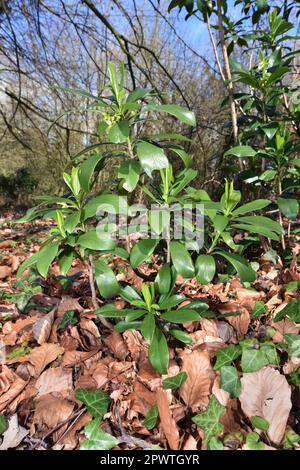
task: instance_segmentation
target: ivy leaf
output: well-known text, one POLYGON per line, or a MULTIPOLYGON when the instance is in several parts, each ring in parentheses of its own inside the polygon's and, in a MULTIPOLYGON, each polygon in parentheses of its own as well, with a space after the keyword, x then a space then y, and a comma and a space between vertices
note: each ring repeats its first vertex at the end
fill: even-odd
POLYGON ((156 425, 158 417, 159 414, 157 405, 156 404, 152 406, 148 413, 147 413, 143 423, 144 425, 148 430, 152 430, 156 425))
POLYGON ((164 389, 171 389, 173 392, 180 388, 186 380, 187 380, 188 376, 186 372, 181 372, 175 376, 171 377, 169 377, 163 380, 162 383, 164 389))
POLYGON ((6 417, 2 414, 0 414, 0 435, 4 433, 8 428, 8 422, 6 417))
POLYGON ((300 358, 300 335, 298 334, 288 333, 290 334, 285 334, 284 337, 286 340, 288 344, 288 353, 290 357, 300 358))
POLYGON ((237 397, 240 395, 241 391, 241 383, 238 374, 237 369, 233 366, 225 366, 221 367, 221 378, 220 387, 224 390, 231 394, 233 396, 237 397))
POLYGON ((95 418, 101 420, 107 411, 109 404, 111 400, 107 393, 101 390, 96 390, 78 389, 75 394, 76 398, 85 404, 89 413, 95 418))
POLYGON ((242 352, 241 365, 243 372, 254 372, 269 364, 278 364, 278 357, 276 349, 273 343, 267 343, 259 344, 258 341, 253 341, 251 340, 243 343, 242 346, 242 352))
POLYGON ((260 416, 252 416, 250 419, 253 426, 256 428, 265 432, 267 432, 269 427, 269 424, 267 420, 260 416))
POLYGON ((198 414, 192 418, 192 421, 204 430, 205 434, 204 440, 207 444, 213 437, 219 436, 224 430, 224 426, 219 422, 221 417, 225 414, 226 410, 224 406, 220 404, 216 397, 213 395, 209 403, 208 407, 206 411, 198 414))
POLYGON ((73 310, 70 310, 66 311, 63 317, 63 318, 59 324, 57 330, 63 330, 69 325, 76 325, 74 324, 78 323, 78 317, 75 311, 73 310))
POLYGON ((120 442, 115 437, 101 430, 99 426, 101 422, 102 418, 96 418, 86 424, 85 428, 84 428, 87 439, 80 445, 80 450, 109 450, 116 446, 120 442))
POLYGON ((217 359, 216 364, 215 362, 214 370, 217 370, 224 366, 226 366, 230 364, 241 355, 242 351, 242 349, 240 345, 234 345, 227 347, 218 351, 216 355, 217 359))
POLYGON ((296 323, 300 323, 300 297, 298 297, 287 304, 276 316, 274 321, 277 322, 281 321, 284 317, 287 317, 292 321, 296 323))
POLYGON ((252 432, 248 434, 246 440, 246 444, 250 450, 264 450, 265 447, 263 442, 260 441, 260 437, 258 433, 254 432, 252 432))
POLYGON ((257 319, 261 315, 267 312, 267 308, 263 301, 256 301, 253 309, 251 313, 251 319, 253 320, 257 319))
POLYGON ((218 437, 214 437, 209 441, 208 445, 208 449, 211 450, 224 450, 224 448, 223 444, 220 439, 216 438, 218 437))

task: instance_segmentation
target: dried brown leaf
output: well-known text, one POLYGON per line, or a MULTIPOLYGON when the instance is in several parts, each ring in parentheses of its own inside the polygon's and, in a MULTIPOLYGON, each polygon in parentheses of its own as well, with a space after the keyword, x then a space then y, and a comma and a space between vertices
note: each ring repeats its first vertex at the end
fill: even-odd
POLYGON ((241 380, 242 386, 242 391, 239 397, 243 411, 250 418, 253 416, 260 416, 267 420, 269 424, 268 434, 271 441, 277 444, 279 444, 283 438, 290 410, 292 405, 291 400, 291 390, 285 377, 271 367, 265 367, 256 372, 250 373, 245 373, 241 380))
POLYGON ((189 353, 187 352, 182 355, 182 366, 181 371, 185 371, 187 373, 188 377, 179 390, 179 394, 186 404, 194 410, 200 407, 203 409, 207 407, 209 400, 210 390, 213 376, 214 376, 208 354, 204 352, 196 350, 189 353))
POLYGON ((180 440, 179 435, 179 431, 170 409, 170 405, 167 391, 160 388, 156 392, 156 397, 160 420, 163 431, 167 439, 170 449, 175 450, 179 449, 180 440))

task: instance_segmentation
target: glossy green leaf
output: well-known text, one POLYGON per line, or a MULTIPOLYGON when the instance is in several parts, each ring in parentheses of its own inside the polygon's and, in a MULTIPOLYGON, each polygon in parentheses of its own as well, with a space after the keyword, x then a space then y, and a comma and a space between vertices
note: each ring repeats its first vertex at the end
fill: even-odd
POLYGON ((90 186, 91 178, 96 168, 101 169, 103 168, 104 162, 104 158, 102 154, 96 154, 90 157, 81 164, 79 170, 79 180, 81 185, 84 190, 84 191, 88 192, 90 190, 90 186))
POLYGON ((231 213, 233 217, 236 217, 243 214, 254 211, 260 210, 270 205, 271 203, 272 202, 266 199, 257 199, 257 200, 247 203, 241 206, 236 209, 231 213))
POLYGON ((135 189, 139 180, 141 169, 140 164, 135 160, 130 160, 121 164, 121 165, 118 172, 118 178, 122 179, 121 185, 126 191, 131 192, 135 189))
POLYGON ((109 298, 113 297, 118 294, 120 290, 120 286, 117 280, 115 275, 110 267, 106 265, 105 261, 99 259, 94 262, 95 274, 96 283, 100 292, 101 296, 105 298, 109 298))
POLYGON ((170 244, 170 248, 171 258, 175 268, 178 274, 182 275, 182 277, 187 278, 192 278, 194 275, 194 267, 193 262, 191 256, 186 248, 180 242, 176 241, 172 241, 170 244))
POLYGON ((166 374, 168 369, 169 361, 169 354, 167 342, 165 337, 161 330, 157 326, 156 328, 149 349, 148 354, 149 360, 152 366, 161 374, 166 374))
POLYGON ((219 251, 215 253, 218 254, 223 257, 229 262, 231 263, 236 270, 242 281, 243 282, 253 282, 256 278, 256 274, 255 272, 250 265, 244 258, 237 254, 228 253, 224 251, 219 251))
POLYGON ((64 330, 67 326, 72 325, 74 325, 78 323, 78 317, 77 313, 73 310, 69 310, 65 312, 64 315, 57 328, 57 330, 64 330))
POLYGON ((81 401, 86 406, 88 411, 94 418, 98 418, 101 420, 106 413, 111 400, 108 394, 101 390, 77 389, 75 395, 77 400, 81 401))
POLYGON ((122 333, 125 331, 133 329, 134 330, 140 330, 142 325, 142 322, 140 321, 131 321, 129 322, 125 321, 121 321, 115 326, 115 330, 120 333, 122 333))
POLYGON ((147 260, 152 254, 157 246, 158 240, 152 239, 142 239, 136 243, 131 251, 130 256, 130 262, 131 266, 135 269, 143 262, 147 260))
POLYGON ((41 276, 46 277, 50 266, 56 257, 57 256, 60 244, 59 242, 54 242, 43 246, 38 253, 36 266, 38 271, 41 275, 41 276))
POLYGON ((177 329, 170 329, 169 332, 173 337, 185 344, 191 344, 193 343, 193 339, 192 338, 187 332, 177 329))
POLYGON ((170 265, 167 263, 161 267, 156 277, 155 282, 157 286, 159 294, 168 294, 170 290, 172 278, 171 277, 171 272, 170 265))
POLYGON ((115 144, 118 144, 126 142, 129 136, 129 125, 127 120, 123 120, 119 122, 116 122, 109 130, 109 141, 115 144))
POLYGON ((216 269, 215 261, 212 255, 199 255, 196 260, 195 265, 196 277, 199 283, 204 285, 210 283, 213 279, 215 275, 216 269))
POLYGON ((239 158, 253 157, 255 156, 257 152, 250 146, 246 145, 241 145, 243 146, 238 146, 231 148, 224 153, 224 156, 232 155, 239 158))
POLYGON ((91 230, 83 234, 78 238, 78 242, 81 247, 92 250, 99 251, 113 250, 115 247, 115 241, 110 238, 109 234, 97 233, 97 230, 91 230))
POLYGON ((220 349, 216 354, 217 359, 215 364, 214 369, 217 370, 225 366, 231 365, 233 361, 240 357, 242 353, 242 349, 240 345, 232 345, 225 348, 220 349))
POLYGON ((150 313, 148 313, 145 317, 142 323, 141 329, 141 333, 150 345, 155 331, 156 325, 155 318, 154 314, 150 313))
POLYGON ((224 426, 220 422, 221 417, 226 413, 226 407, 220 404, 215 395, 212 395, 208 407, 206 411, 198 414, 191 419, 198 426, 204 430, 204 440, 207 444, 213 437, 217 437, 223 432, 224 426))
POLYGON ((153 104, 151 104, 146 107, 150 109, 161 112, 165 112, 175 117, 184 123, 194 127, 196 126, 196 122, 195 115, 193 112, 186 108, 177 105, 171 104, 159 105, 153 104))
POLYGON ((96 418, 86 424, 84 428, 85 434, 87 439, 80 445, 80 450, 109 450, 113 448, 119 444, 119 440, 113 436, 105 432, 100 428, 101 420, 100 418, 96 418))
POLYGON ((127 215, 128 211, 128 207, 127 203, 126 198, 122 197, 112 194, 103 194, 96 197, 87 202, 83 209, 84 219, 85 220, 96 215, 98 211, 105 212, 116 214, 123 214, 127 215))
POLYGON ((177 310, 167 312, 161 315, 160 318, 166 321, 173 323, 183 324, 192 321, 196 321, 201 319, 201 315, 195 310, 182 308, 177 310))
POLYGON ((229 366, 225 365, 227 366, 222 366, 220 370, 221 374, 221 376, 220 387, 224 390, 231 394, 232 396, 237 397, 240 395, 241 391, 241 383, 238 374, 237 369, 233 366, 229 366))
POLYGON ((171 389, 172 391, 173 392, 180 388, 186 380, 187 380, 188 376, 186 372, 181 372, 176 375, 177 376, 168 377, 162 381, 163 388, 166 389, 171 389))
POLYGON ((283 318, 287 317, 292 321, 296 323, 300 323, 300 297, 297 297, 297 298, 290 301, 283 309, 279 311, 275 317, 275 322, 281 321, 283 318))
POLYGON ((26 269, 31 267, 37 263, 39 252, 37 252, 25 260, 20 266, 17 272, 17 277, 21 276, 26 269))
POLYGON ((267 308, 264 302, 262 301, 256 301, 252 311, 251 314, 251 319, 254 320, 258 318, 263 314, 267 312, 267 308))
POLYGON ((157 170, 168 168, 169 164, 168 159, 164 152, 162 148, 145 141, 139 141, 136 146, 136 151, 142 167, 146 174, 150 177, 152 177, 152 171, 157 170))
POLYGON ((156 425, 158 417, 159 414, 157 404, 153 405, 147 414, 143 422, 144 426, 149 430, 152 430, 156 425))
POLYGON ((264 442, 260 441, 260 436, 256 432, 252 432, 247 435, 246 442, 247 445, 250 450, 264 450, 265 448, 264 442))
POLYGON ((300 335, 298 334, 293 333, 289 333, 284 335, 284 339, 287 341, 288 345, 288 353, 290 357, 300 358, 300 335))

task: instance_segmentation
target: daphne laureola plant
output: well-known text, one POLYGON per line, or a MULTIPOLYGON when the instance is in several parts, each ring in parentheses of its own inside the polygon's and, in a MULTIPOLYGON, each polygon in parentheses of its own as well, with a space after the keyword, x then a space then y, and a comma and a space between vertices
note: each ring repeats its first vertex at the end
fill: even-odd
MULTIPOLYGON (((146 123, 163 112, 187 126, 196 126, 194 113, 190 110, 174 104, 160 104, 154 91, 140 87, 127 93, 123 64, 118 72, 113 63, 109 64, 109 83, 98 97, 78 89, 58 88, 64 91, 89 98, 90 104, 87 110, 99 114, 99 142, 86 147, 74 157, 71 168, 62 175, 68 191, 62 196, 41 196, 37 206, 29 210, 19 222, 32 221, 38 217, 53 218, 55 224, 38 252, 26 260, 19 269, 19 276, 28 268, 36 269, 41 276, 46 276, 52 263, 57 260, 62 275, 67 275, 75 258, 82 260, 89 267, 92 292, 96 282, 101 298, 110 299, 120 295, 126 302, 127 308, 118 311, 113 302, 96 309, 101 319, 109 318, 117 321, 115 328, 120 332, 130 329, 139 329, 149 345, 149 361, 160 374, 166 374, 169 362, 168 339, 173 338, 182 343, 191 344, 191 337, 180 325, 214 315, 205 303, 192 301, 187 305, 187 298, 180 294, 180 287, 176 281, 179 275, 186 279, 196 277, 199 283, 207 284, 213 281, 216 272, 230 266, 232 272, 237 272, 243 282, 252 283, 257 276, 245 253, 247 246, 244 240, 248 235, 264 237, 277 246, 285 239, 282 217, 276 220, 261 213, 270 205, 278 204, 280 214, 292 218, 298 214, 298 203, 292 195, 299 186, 299 159, 295 158, 298 148, 288 128, 292 118, 288 109, 279 122, 277 109, 288 90, 281 82, 290 69, 293 53, 285 54, 280 38, 291 29, 290 22, 279 16, 277 8, 269 13, 268 22, 271 34, 261 31, 255 32, 261 48, 257 63, 250 69, 232 60, 234 82, 248 86, 248 91, 234 95, 248 117, 240 136, 240 142, 225 153, 225 157, 243 160, 242 178, 246 184, 252 184, 257 196, 253 201, 242 202, 242 191, 235 189, 233 181, 225 180, 224 192, 219 201, 212 200, 207 191, 191 186, 197 175, 184 145, 190 140, 179 133, 142 135, 146 123), (162 266, 154 278, 142 283, 141 293, 128 283, 119 283, 114 272, 107 262, 108 253, 128 261, 137 272, 141 264, 149 261, 155 254, 162 266), (109 166, 113 157, 118 157, 118 191, 94 193, 99 173, 109 166), (147 212, 146 222, 137 216, 141 211, 140 207, 128 202, 136 191, 143 195, 147 212), (131 247, 129 241, 131 232, 141 232, 141 239, 131 247), (130 216, 134 221, 126 230, 120 229, 121 221, 130 216), (257 197, 270 187, 271 198, 257 197), (201 223, 197 223, 199 210, 201 223)), ((187 2, 173 0, 171 7, 185 7, 187 2)), ((211 2, 209 16, 214 12, 215 2, 211 2)), ((234 36, 228 25, 227 37, 234 36)), ((199 9, 203 12, 203 4, 198 2, 199 9)), ((297 111, 293 102, 293 114, 297 111)))

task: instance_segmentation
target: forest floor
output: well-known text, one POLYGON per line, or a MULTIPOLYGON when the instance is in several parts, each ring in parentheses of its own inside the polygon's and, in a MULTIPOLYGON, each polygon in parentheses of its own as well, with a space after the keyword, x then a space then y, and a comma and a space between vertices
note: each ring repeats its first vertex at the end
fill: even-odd
MULTIPOLYGON (((26 271, 24 277, 16 278, 16 272, 22 260, 38 250, 50 221, 13 227, 2 220, 0 231, 0 344, 0 413, 8 418, 8 427, 0 439, 0 448, 77 450, 90 435, 86 424, 98 416, 93 411, 92 402, 103 399, 103 395, 88 396, 81 402, 75 394, 78 389, 106 391, 110 399, 101 424, 101 430, 116 438, 102 448, 127 449, 152 448, 197 450, 222 447, 226 449, 268 448, 297 448, 300 434, 299 349, 293 355, 288 351, 285 334, 299 334, 300 325, 285 316, 281 321, 273 322, 278 312, 299 296, 300 271, 297 262, 300 246, 296 237, 293 243, 291 259, 288 268, 261 258, 256 281, 250 286, 243 285, 237 277, 219 278, 212 284, 202 286, 195 280, 177 279, 178 291, 187 297, 208 303, 215 316, 183 325, 193 338, 193 344, 188 346, 174 340, 169 342, 170 364, 168 375, 161 377, 152 367, 147 358, 147 344, 138 331, 129 330, 121 334, 104 328, 94 311, 86 267, 78 261, 74 262, 67 278, 59 275, 59 269, 55 264, 46 280, 26 271), (222 362, 228 367, 222 381, 226 381, 226 372, 231 373, 234 365, 238 375, 227 379, 234 381, 231 393, 221 388, 220 369, 215 361, 224 359, 218 353, 228 346, 235 346, 248 339, 250 347, 244 345, 242 357, 233 354, 231 360, 222 362), (168 388, 163 381, 185 371, 188 377, 181 386, 168 388), (268 429, 262 430, 264 423, 253 422, 253 416, 265 417, 268 429), (203 417, 199 426, 191 419, 197 414, 203 417), (261 366, 251 366, 247 360, 251 348, 250 362, 256 360, 261 366), (145 417, 151 409, 153 413, 151 424, 151 416, 145 417), (227 316, 237 311, 239 315, 227 316)), ((118 273, 118 280, 131 282, 139 290, 142 281, 124 260, 112 258, 108 260, 118 273)), ((121 309, 126 306, 125 301, 117 297, 116 306, 121 309)), ((100 306, 106 302, 99 300, 100 306)))

